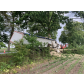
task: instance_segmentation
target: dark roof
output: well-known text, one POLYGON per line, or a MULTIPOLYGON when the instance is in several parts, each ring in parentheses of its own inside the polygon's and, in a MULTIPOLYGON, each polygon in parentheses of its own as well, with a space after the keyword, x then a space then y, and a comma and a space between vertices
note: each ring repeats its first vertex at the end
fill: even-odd
MULTIPOLYGON (((45 37, 35 35, 39 38, 41 38, 50 40, 54 40, 55 41, 54 39, 45 38, 45 37)), ((24 35, 29 34, 27 35, 32 35, 28 33, 24 33, 24 35)))

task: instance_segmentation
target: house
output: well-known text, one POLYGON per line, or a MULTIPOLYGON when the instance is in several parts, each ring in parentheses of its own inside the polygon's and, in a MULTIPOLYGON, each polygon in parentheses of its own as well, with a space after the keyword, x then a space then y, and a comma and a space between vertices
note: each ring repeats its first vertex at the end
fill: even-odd
MULTIPOLYGON (((53 47, 55 51, 59 53, 60 51, 59 52, 60 45, 58 44, 57 43, 54 39, 50 39, 45 37, 39 36, 37 36, 37 39, 39 42, 46 43, 46 45, 42 47, 48 47, 50 44, 51 46, 50 47, 53 47)), ((18 40, 23 39, 23 43, 25 44, 29 44, 29 42, 24 38, 22 37, 27 34, 29 35, 31 34, 25 33, 14 31, 14 32, 10 40, 11 43, 14 43, 14 41, 20 41, 18 40)), ((40 46, 39 45, 39 47, 40 47, 40 46)))
MULTIPOLYGON (((29 33, 25 33, 14 31, 14 32, 10 40, 11 43, 14 43, 14 41, 18 41, 23 38, 23 43, 25 44, 29 44, 29 42, 24 38, 22 37, 27 34, 30 35, 29 33)), ((37 39, 39 42, 46 43, 46 45, 43 47, 47 47, 48 45, 48 44, 52 44, 52 41, 56 41, 54 39, 50 39, 45 37, 39 36, 37 36, 37 39)))

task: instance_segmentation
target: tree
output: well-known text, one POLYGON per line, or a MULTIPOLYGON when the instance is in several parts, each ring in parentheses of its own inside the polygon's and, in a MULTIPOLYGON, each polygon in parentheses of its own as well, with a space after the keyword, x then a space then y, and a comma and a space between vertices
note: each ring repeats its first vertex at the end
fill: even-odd
POLYGON ((67 12, 61 11, 0 11, 1 17, 3 18, 4 26, 6 26, 2 28, 4 32, 3 37, 4 38, 6 39, 4 41, 8 43, 8 52, 10 49, 10 41, 9 41, 15 29, 19 28, 20 29, 27 29, 29 26, 30 30, 29 32, 38 32, 34 34, 38 35, 45 36, 51 37, 50 36, 55 39, 56 37, 57 31, 60 27, 61 29, 60 24, 60 23, 64 23, 68 17, 64 17, 63 14, 67 12), (7 31, 9 31, 10 34, 9 39, 5 33, 7 31))
POLYGON ((15 22, 19 17, 20 15, 21 17, 21 12, 19 11, 2 11, 0 12, 4 20, 5 26, 6 24, 5 30, 8 31, 9 31, 10 35, 8 41, 8 51, 10 51, 10 39, 15 29, 16 29, 15 26, 17 26, 15 22))
POLYGON ((73 44, 71 45, 76 47, 76 45, 80 45, 84 44, 83 41, 84 43, 84 33, 83 29, 84 31, 83 23, 77 22, 78 21, 74 22, 70 21, 69 24, 68 22, 64 28, 64 32, 63 30, 62 33, 59 39, 59 41, 61 41, 62 43, 66 43, 73 44))
POLYGON ((5 29, 6 25, 5 25, 3 17, 2 17, 0 13, 0 42, 8 42, 8 38, 7 40, 8 36, 4 33, 5 31, 5 29))
POLYGON ((0 47, 6 47, 6 45, 2 42, 0 42, 0 47))
POLYGON ((55 39, 56 39, 57 30, 61 28, 60 25, 60 23, 64 23, 66 20, 67 19, 69 18, 67 16, 66 18, 63 14, 68 12, 62 11, 27 11, 29 12, 25 12, 23 16, 23 18, 22 16, 18 22, 17 20, 17 24, 19 24, 23 23, 23 25, 21 25, 22 28, 27 29, 27 27, 29 27, 29 31, 27 31, 31 33, 32 32, 36 34, 37 35, 43 36, 47 36, 50 37, 50 36, 55 39))
POLYGON ((72 13, 74 13, 76 17, 80 17, 80 18, 84 19, 84 11, 72 11, 72 13))

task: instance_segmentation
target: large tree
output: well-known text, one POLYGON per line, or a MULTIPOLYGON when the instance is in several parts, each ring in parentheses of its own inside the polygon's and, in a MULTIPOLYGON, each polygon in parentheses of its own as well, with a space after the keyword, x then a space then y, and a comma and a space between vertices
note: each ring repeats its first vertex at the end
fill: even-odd
POLYGON ((4 22, 6 26, 4 29, 6 30, 4 31, 8 31, 10 33, 8 43, 8 51, 10 51, 10 39, 15 29, 18 28, 19 25, 16 25, 15 21, 20 17, 21 17, 21 12, 19 11, 0 11, 2 18, 3 16, 4 22))
POLYGON ((75 21, 77 22, 69 21, 64 28, 64 32, 63 30, 62 33, 59 39, 59 41, 61 41, 63 43, 68 43, 73 45, 71 46, 75 46, 76 48, 76 45, 83 45, 84 43, 84 33, 83 29, 84 31, 83 23, 79 22, 75 21))
POLYGON ((0 42, 0 49, 2 47, 6 47, 6 45, 2 42, 0 42))
POLYGON ((32 32, 36 34, 36 35, 47 36, 49 37, 50 36, 55 39, 56 39, 57 30, 61 28, 60 25, 60 23, 64 23, 68 17, 65 17, 63 14, 68 12, 62 11, 26 11, 28 12, 24 12, 23 17, 21 17, 19 21, 16 22, 19 24, 23 23, 23 25, 21 25, 22 28, 27 29, 27 27, 29 27, 29 31, 27 32, 32 32))
POLYGON ((7 44, 8 40, 7 38, 9 37, 4 33, 5 32, 5 28, 6 26, 4 22, 4 20, 0 12, 0 42, 6 42, 7 44))
POLYGON ((84 19, 84 11, 72 11, 72 13, 74 13, 76 17, 80 17, 80 18, 84 19))

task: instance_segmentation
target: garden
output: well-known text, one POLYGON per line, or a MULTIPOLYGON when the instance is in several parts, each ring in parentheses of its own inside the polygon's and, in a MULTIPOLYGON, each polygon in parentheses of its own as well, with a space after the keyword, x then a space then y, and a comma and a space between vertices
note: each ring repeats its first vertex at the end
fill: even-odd
POLYGON ((72 49, 68 47, 68 49, 64 49, 62 53, 60 51, 60 53, 56 53, 56 52, 51 48, 47 47, 47 48, 42 47, 42 43, 37 41, 36 38, 37 37, 31 37, 27 36, 26 39, 31 43, 29 44, 23 44, 23 40, 20 40, 20 42, 16 42, 14 43, 15 47, 13 50, 17 53, 11 53, 0 55, 0 73, 3 74, 83 74, 84 72, 84 53, 83 46, 79 47, 75 49, 75 48, 72 49), (54 55, 54 54, 55 53, 51 54, 52 50, 54 52, 57 54, 54 55), (41 48, 38 47, 40 44, 41 48))

